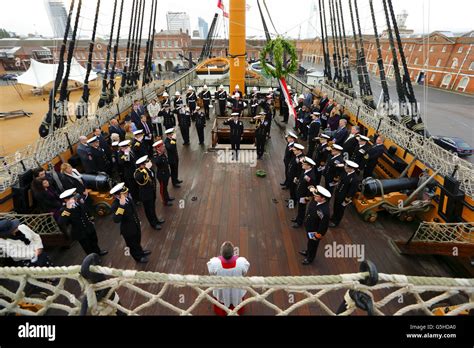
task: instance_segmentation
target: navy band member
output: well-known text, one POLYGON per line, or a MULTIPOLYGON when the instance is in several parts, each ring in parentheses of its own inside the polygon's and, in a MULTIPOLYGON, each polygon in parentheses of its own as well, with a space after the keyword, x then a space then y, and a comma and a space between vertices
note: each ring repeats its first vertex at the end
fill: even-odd
POLYGON ((305 220, 305 229, 308 241, 306 250, 298 252, 306 258, 302 262, 303 265, 308 265, 312 263, 316 255, 317 249, 321 240, 324 236, 328 229, 330 212, 329 207, 329 201, 331 197, 331 193, 322 186, 318 186, 315 188, 313 187, 309 189, 314 194, 314 199, 309 203, 305 220))
POLYGON ((211 93, 208 89, 207 85, 204 85, 203 87, 203 91, 199 94, 199 98, 202 100, 205 116, 208 119, 210 119, 210 109, 211 97, 211 93))
POLYGON ((283 160, 285 169, 285 179, 283 183, 280 183, 281 186, 283 186, 282 189, 288 189, 290 186, 290 180, 288 177, 288 166, 293 156, 293 153, 292 148, 295 142, 298 138, 296 134, 294 132, 290 131, 286 136, 287 143, 283 160))
POLYGON ((187 104, 190 110, 190 111, 191 116, 194 112, 196 108, 197 98, 197 96, 192 86, 189 86, 188 89, 188 93, 187 91, 186 98, 187 104))
POLYGON ((218 101, 219 108, 218 115, 225 118, 226 114, 227 94, 227 93, 224 89, 224 85, 220 85, 218 89, 215 93, 215 100, 218 101))
POLYGON ((183 112, 178 113, 178 122, 181 133, 182 136, 184 141, 182 145, 189 145, 190 143, 189 132, 191 124, 191 115, 189 107, 185 107, 183 112))
POLYGON ((332 146, 327 148, 331 150, 331 155, 328 159, 325 167, 323 171, 323 175, 325 179, 325 187, 328 191, 332 193, 335 187, 340 179, 340 175, 342 174, 344 166, 344 160, 342 155, 343 147, 337 144, 333 144, 332 146))
POLYGON ((230 126, 230 137, 231 147, 233 151, 233 158, 238 159, 238 152, 240 148, 240 143, 243 136, 244 129, 243 122, 239 120, 239 113, 232 113, 232 118, 230 118, 222 124, 230 126))
POLYGON ((128 247, 131 255, 135 260, 137 262, 144 263, 148 262, 148 256, 152 251, 144 250, 141 246, 141 225, 133 199, 129 194, 128 189, 125 185, 125 183, 120 183, 113 187, 110 193, 116 198, 112 204, 113 220, 116 223, 120 223, 120 233, 124 239, 127 247, 128 247))
POLYGON ((300 144, 296 143, 292 146, 293 156, 288 166, 288 174, 287 174, 290 184, 290 199, 296 202, 297 198, 296 192, 297 184, 298 179, 302 171, 301 160, 304 156, 303 149, 304 151, 304 146, 300 144))
POLYGON ((171 102, 169 98, 169 94, 165 91, 162 95, 163 98, 161 102, 161 109, 167 108, 165 107, 171 108, 171 102))
POLYGON ((136 168, 135 163, 137 158, 134 153, 131 149, 130 144, 130 140, 125 140, 119 143, 118 162, 119 169, 123 176, 123 180, 125 184, 130 190, 132 196, 138 203, 138 188, 136 183, 134 179, 134 173, 136 168))
POLYGON ((153 144, 153 148, 155 149, 154 160, 156 167, 156 173, 160 186, 160 195, 163 205, 170 206, 174 205, 170 202, 175 198, 170 197, 168 191, 168 185, 170 177, 171 176, 169 167, 168 158, 166 154, 164 143, 161 139, 153 144))
POLYGON ((250 101, 250 116, 253 117, 257 116, 257 111, 259 103, 258 91, 257 87, 253 87, 251 96, 250 101))
POLYGON ((99 248, 97 235, 94 224, 89 216, 87 212, 87 208, 82 200, 78 199, 78 195, 75 188, 64 191, 59 198, 65 202, 65 206, 61 210, 58 222, 61 225, 71 224, 71 238, 78 241, 86 254, 96 253, 101 256, 106 255, 108 252, 99 248))
POLYGON ((256 148, 257 154, 257 159, 261 159, 265 151, 266 133, 266 128, 265 113, 261 111, 260 116, 255 116, 254 119, 256 120, 255 141, 256 148))
POLYGON ((311 192, 309 191, 309 187, 314 186, 315 178, 315 169, 314 171, 315 162, 309 157, 304 157, 301 162, 302 164, 302 171, 298 179, 296 190, 296 196, 298 200, 298 210, 297 217, 291 220, 291 221, 295 223, 291 226, 294 228, 299 228, 303 224, 306 212, 307 201, 309 201, 311 197, 311 192))
POLYGON ((197 131, 200 146, 204 144, 204 129, 206 126, 206 117, 205 113, 203 113, 199 106, 197 106, 194 115, 196 131, 197 131))
POLYGON ((241 98, 241 94, 237 93, 230 98, 229 99, 229 100, 232 104, 232 114, 234 113, 238 113, 239 116, 243 116, 243 111, 246 106, 246 104, 241 98))
POLYGON ((366 163, 369 158, 369 156, 368 152, 370 148, 368 141, 371 140, 367 137, 363 135, 358 135, 357 138, 359 143, 350 159, 352 161, 358 164, 361 172, 364 168, 366 163))
POLYGON ((176 135, 174 131, 174 128, 170 128, 165 131, 166 139, 164 141, 168 157, 169 166, 170 166, 171 177, 172 183, 174 187, 180 187, 180 185, 183 181, 178 178, 179 159, 176 141, 176 135))
POLYGON ((152 227, 157 230, 161 230, 161 225, 159 225, 165 221, 163 219, 159 219, 156 215, 156 207, 155 203, 156 199, 156 180, 155 175, 152 169, 152 162, 148 158, 147 154, 136 161, 137 168, 134 174, 134 176, 139 188, 139 196, 144 208, 147 219, 152 227))
POLYGON ((347 159, 345 162, 345 172, 342 176, 340 181, 335 191, 335 197, 333 210, 333 214, 331 220, 330 227, 337 227, 342 219, 343 217, 346 206, 350 204, 358 189, 360 181, 356 172, 359 167, 360 166, 356 163, 347 159))
POLYGON ((328 149, 329 145, 328 141, 329 141, 330 137, 329 135, 322 133, 319 138, 319 144, 316 149, 313 157, 317 167, 316 172, 316 184, 319 185, 326 165, 327 159, 330 153, 330 149, 328 149))

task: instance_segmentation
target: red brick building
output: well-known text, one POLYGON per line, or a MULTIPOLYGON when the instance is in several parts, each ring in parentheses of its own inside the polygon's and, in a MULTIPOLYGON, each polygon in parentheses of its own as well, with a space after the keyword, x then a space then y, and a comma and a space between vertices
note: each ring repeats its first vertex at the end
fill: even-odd
MULTIPOLYGON (((403 47, 411 79, 415 83, 421 84, 425 83, 429 86, 474 94, 474 31, 456 36, 447 32, 440 32, 436 31, 426 36, 411 36, 402 38, 403 47)), ((322 48, 320 39, 312 40, 299 40, 296 46, 302 49, 303 62, 322 64, 322 48)), ((364 45, 368 67, 370 72, 378 74, 376 39, 372 36, 364 36, 364 45)), ((388 39, 383 37, 380 39, 385 72, 389 78, 394 78, 393 61, 388 39)), ((351 36, 348 40, 349 53, 351 57, 351 63, 355 65, 354 59, 355 55, 355 45, 351 36)), ((333 51, 331 37, 329 47, 331 56, 333 51)), ((399 61, 400 56, 397 49, 399 61)))

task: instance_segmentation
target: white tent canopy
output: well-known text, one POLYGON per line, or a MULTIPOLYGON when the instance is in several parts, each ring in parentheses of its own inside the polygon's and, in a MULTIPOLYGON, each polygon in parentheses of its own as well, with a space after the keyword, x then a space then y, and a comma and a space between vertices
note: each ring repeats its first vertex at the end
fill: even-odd
MULTIPOLYGON (((17 81, 20 83, 33 86, 37 88, 41 88, 55 80, 58 68, 58 64, 47 64, 39 62, 31 58, 31 64, 29 69, 24 73, 18 77, 17 81)), ((71 80, 83 83, 86 75, 86 69, 79 64, 75 58, 72 58, 71 64, 71 68, 69 76, 69 80, 71 80)), ((97 78, 97 74, 91 70, 89 78, 89 82, 97 78)), ((65 65, 64 72, 66 69, 65 65)))

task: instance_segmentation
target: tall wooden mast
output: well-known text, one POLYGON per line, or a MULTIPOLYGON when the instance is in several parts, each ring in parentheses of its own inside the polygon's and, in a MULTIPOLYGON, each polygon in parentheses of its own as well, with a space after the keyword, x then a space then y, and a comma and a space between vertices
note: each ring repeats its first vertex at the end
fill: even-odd
POLYGON ((240 91, 245 92, 245 86, 246 54, 246 32, 245 28, 246 24, 246 0, 230 0, 229 29, 229 47, 230 69, 230 92, 234 90, 236 85, 239 85, 240 91))

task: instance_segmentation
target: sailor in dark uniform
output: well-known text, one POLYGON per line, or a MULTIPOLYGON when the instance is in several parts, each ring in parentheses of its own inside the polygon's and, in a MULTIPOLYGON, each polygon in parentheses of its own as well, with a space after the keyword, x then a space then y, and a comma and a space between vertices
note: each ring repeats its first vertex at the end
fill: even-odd
POLYGON ((313 158, 316 164, 316 184, 319 185, 326 165, 327 159, 330 153, 330 149, 328 149, 330 136, 326 134, 322 133, 319 138, 319 144, 315 151, 313 158))
POLYGON ((220 85, 218 89, 215 93, 215 100, 218 101, 219 109, 218 115, 225 118, 226 114, 227 97, 227 93, 224 89, 224 85, 220 85))
POLYGON ((190 110, 188 107, 184 107, 182 112, 178 113, 178 122, 182 137, 183 137, 183 145, 189 145, 190 143, 189 131, 191 126, 191 115, 190 110))
POLYGON ((98 138, 99 137, 95 136, 88 140, 88 142, 90 149, 90 153, 92 157, 92 166, 93 174, 96 174, 100 172, 106 173, 110 173, 110 163, 106 152, 100 147, 100 143, 98 138))
POLYGON ((203 92, 202 90, 198 97, 202 100, 205 116, 209 121, 210 118, 210 109, 211 97, 211 93, 208 89, 207 85, 204 85, 203 88, 203 92))
POLYGON ((288 171, 287 175, 290 183, 290 199, 296 204, 297 200, 297 196, 296 192, 297 184, 298 179, 302 171, 301 160, 304 156, 303 149, 304 151, 304 146, 300 144, 296 143, 292 146, 293 155, 288 166, 288 171))
POLYGON ((206 126, 206 117, 205 113, 201 110, 199 106, 195 110, 194 114, 195 124, 197 135, 198 133, 199 144, 202 145, 204 144, 204 129, 206 126))
POLYGON ((170 174, 168 159, 163 141, 159 140, 152 145, 155 150, 153 160, 156 166, 156 175, 160 185, 160 195, 162 202, 164 206, 170 206, 174 205, 170 202, 174 200, 174 198, 169 196, 168 189, 169 180, 171 175, 170 174))
POLYGON ((261 111, 260 116, 255 116, 256 121, 255 140, 257 155, 257 159, 261 159, 265 151, 266 133, 266 126, 265 113, 261 111))
POLYGON ((188 86, 188 91, 186 95, 186 101, 190 111, 190 114, 193 115, 197 105, 197 96, 192 86, 188 86))
POLYGON ((344 160, 342 154, 342 150, 343 150, 341 146, 334 143, 331 147, 331 156, 329 156, 324 169, 323 174, 325 181, 325 187, 328 191, 332 193, 339 180, 344 168, 344 160))
POLYGON ((158 230, 162 229, 160 224, 164 222, 164 219, 159 219, 156 215, 156 208, 155 204, 156 198, 156 180, 155 175, 152 169, 152 162, 148 158, 147 154, 136 161, 137 168, 134 174, 134 178, 138 185, 139 189, 139 194, 140 200, 143 204, 146 216, 152 228, 158 230))
POLYGON ((233 95, 229 100, 232 104, 232 114, 237 113, 238 113, 239 116, 243 116, 243 111, 246 105, 246 104, 241 98, 239 93, 237 93, 233 95))
POLYGON ((144 156, 148 154, 148 153, 145 142, 143 129, 138 129, 137 131, 133 132, 134 136, 134 138, 131 144, 132 150, 136 158, 139 158, 144 156))
POLYGON ((280 106, 280 115, 283 116, 283 121, 284 123, 288 123, 289 115, 289 107, 285 98, 284 93, 280 92, 279 98, 280 106))
POLYGON ((369 154, 368 153, 370 146, 368 142, 370 139, 367 137, 363 135, 359 135, 357 136, 358 140, 358 144, 359 143, 350 159, 352 161, 358 164, 359 166, 359 170, 361 171, 365 168, 365 164, 369 158, 369 154))
POLYGON ((167 108, 165 107, 171 108, 171 102, 169 98, 169 94, 165 91, 162 95, 163 98, 161 102, 161 109, 167 108))
POLYGON ((315 174, 314 170, 315 162, 309 157, 304 157, 301 162, 302 164, 302 170, 297 182, 296 192, 296 196, 298 200, 298 210, 297 217, 296 217, 290 221, 295 223, 291 226, 294 228, 299 228, 303 224, 306 212, 307 202, 311 196, 311 192, 309 190, 309 186, 314 186, 315 178, 315 174))
POLYGON ((257 112, 259 103, 258 91, 257 87, 253 87, 251 96, 250 101, 250 116, 253 117, 257 116, 257 112))
POLYGON ((286 138, 287 142, 287 146, 285 148, 285 152, 283 160, 284 164, 285 172, 285 179, 283 183, 280 183, 281 186, 283 186, 282 189, 288 189, 290 186, 290 181, 288 177, 288 166, 293 156, 293 153, 292 148, 295 142, 298 138, 296 134, 293 134, 295 133, 291 131, 287 134, 286 138))
POLYGON ((316 146, 316 137, 318 137, 320 129, 321 124, 320 121, 320 113, 318 112, 313 112, 311 115, 311 121, 309 125, 307 126, 308 128, 308 146, 309 144, 308 150, 306 155, 311 158, 313 155, 314 150, 316 146))
POLYGON ((264 113, 265 111, 266 131, 267 136, 270 140, 271 136, 271 130, 272 120, 274 115, 273 98, 272 94, 268 94, 266 97, 266 100, 261 103, 264 113))
POLYGON ((243 98, 243 94, 241 90, 240 92, 240 87, 237 83, 234 90, 232 94, 235 98, 236 93, 238 95, 241 100, 243 98))
POLYGON ((165 128, 165 130, 167 129, 174 128, 176 125, 176 120, 175 116, 173 112, 171 112, 171 109, 169 105, 168 105, 161 109, 161 112, 160 110, 159 115, 163 117, 163 124, 165 128))
POLYGON ((314 196, 314 200, 309 203, 304 223, 308 241, 306 250, 298 252, 302 255, 306 257, 302 262, 303 265, 308 265, 312 263, 315 257, 320 242, 328 230, 330 212, 329 205, 329 201, 331 197, 331 193, 322 186, 317 186, 316 188, 312 187, 310 190, 314 196))
POLYGON ((364 178, 371 177, 372 177, 374 169, 375 169, 378 159, 383 155, 385 151, 384 142, 384 137, 380 135, 376 138, 376 143, 369 149, 368 154, 368 159, 363 174, 364 178))
POLYGON ((118 163, 119 149, 119 141, 114 141, 116 142, 112 142, 111 147, 112 147, 111 152, 111 159, 112 177, 115 182, 120 181, 124 181, 123 178, 123 173, 121 170, 121 168, 118 163))
POLYGON ((176 141, 176 135, 173 128, 170 128, 165 131, 166 138, 164 142, 167 152, 169 165, 170 167, 171 177, 172 183, 174 187, 180 187, 180 185, 183 181, 178 179, 179 159, 176 141))
POLYGON ((116 223, 120 223, 120 233, 124 239, 131 255, 135 260, 136 262, 143 263, 148 262, 148 256, 152 251, 144 250, 141 246, 141 225, 133 199, 129 194, 128 189, 123 182, 113 187, 110 193, 115 199, 112 205, 113 221, 116 223))
POLYGON ((360 181, 356 172, 359 167, 357 163, 349 160, 345 160, 345 171, 341 178, 337 187, 335 191, 335 197, 333 210, 333 214, 331 218, 330 227, 337 227, 342 219, 343 217, 346 206, 350 204, 353 198, 358 190, 360 181))
POLYGON ((87 212, 87 208, 82 200, 78 198, 75 187, 64 191, 59 198, 63 200, 65 205, 61 210, 58 222, 59 224, 64 226, 70 223, 71 225, 71 238, 78 241, 86 254, 96 253, 101 256, 106 255, 107 251, 99 249, 97 235, 94 224, 87 212))
POLYGON ((130 140, 126 140, 119 143, 118 162, 119 169, 123 174, 123 179, 126 186, 130 189, 130 193, 137 203, 138 201, 138 188, 136 183, 134 179, 134 173, 136 168, 135 163, 137 159, 134 153, 131 149, 130 144, 130 140))
POLYGON ((230 137, 231 147, 233 151, 233 157, 236 161, 238 158, 238 153, 240 146, 241 139, 243 135, 244 129, 243 122, 239 120, 239 113, 232 113, 232 117, 222 123, 229 126, 230 126, 230 137))

